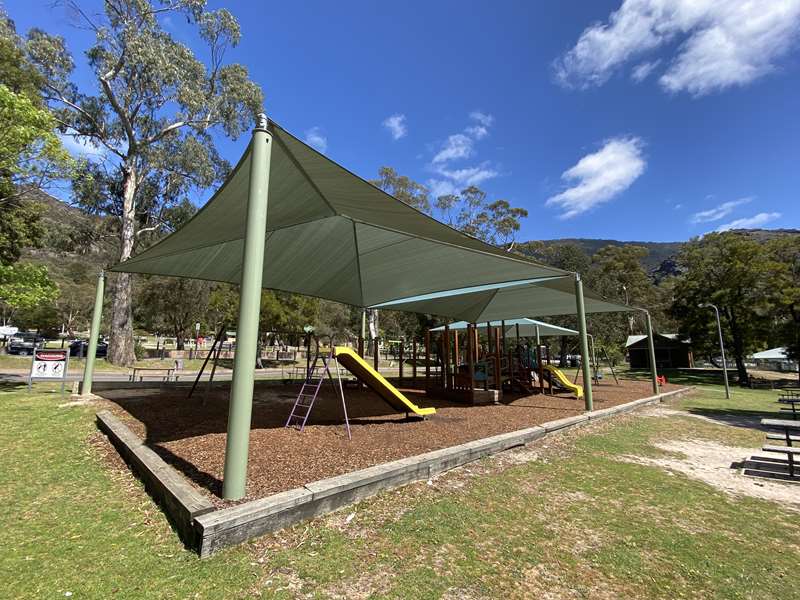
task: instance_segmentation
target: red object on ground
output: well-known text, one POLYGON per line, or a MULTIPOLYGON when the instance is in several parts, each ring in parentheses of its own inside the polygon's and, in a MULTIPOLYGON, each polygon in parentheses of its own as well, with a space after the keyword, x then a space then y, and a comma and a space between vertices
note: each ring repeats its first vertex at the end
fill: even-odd
POLYGON ((657 376, 657 383, 662 386, 667 384, 667 381, 666 376, 660 375, 661 376, 657 376))

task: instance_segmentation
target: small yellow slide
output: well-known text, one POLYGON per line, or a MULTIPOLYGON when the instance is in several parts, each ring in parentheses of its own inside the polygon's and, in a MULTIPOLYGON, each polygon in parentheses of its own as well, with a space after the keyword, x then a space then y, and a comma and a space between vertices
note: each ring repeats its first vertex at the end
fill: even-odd
POLYGON ((347 347, 335 346, 335 356, 339 363, 380 396, 390 405, 400 412, 411 413, 420 416, 433 415, 436 411, 434 407, 421 408, 412 402, 360 357, 353 349, 347 347))
POLYGON ((550 364, 547 364, 543 367, 552 374, 556 379, 558 384, 562 387, 574 393, 578 399, 582 398, 584 394, 583 387, 572 383, 565 375, 562 371, 550 364))

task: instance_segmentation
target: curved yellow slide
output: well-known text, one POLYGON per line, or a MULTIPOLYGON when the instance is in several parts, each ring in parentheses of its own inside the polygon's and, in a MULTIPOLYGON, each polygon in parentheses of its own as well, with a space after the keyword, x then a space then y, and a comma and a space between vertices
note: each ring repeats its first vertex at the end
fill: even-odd
POLYGON ((400 412, 411 412, 419 416, 427 416, 435 413, 436 409, 432 407, 421 408, 412 402, 375 370, 352 349, 347 347, 336 346, 334 351, 337 361, 371 389, 382 397, 387 403, 400 412))
POLYGON ((554 375, 562 387, 573 392, 578 399, 582 398, 584 394, 583 387, 572 383, 565 375, 562 371, 550 364, 547 364, 543 367, 554 375))

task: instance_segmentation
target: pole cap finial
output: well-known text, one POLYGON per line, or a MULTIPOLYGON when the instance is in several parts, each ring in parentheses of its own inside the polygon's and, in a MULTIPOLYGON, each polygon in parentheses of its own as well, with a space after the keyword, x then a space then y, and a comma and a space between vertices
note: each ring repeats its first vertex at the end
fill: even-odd
POLYGON ((257 114, 256 119, 256 125, 255 129, 260 130, 267 131, 268 121, 267 115, 263 112, 257 114))

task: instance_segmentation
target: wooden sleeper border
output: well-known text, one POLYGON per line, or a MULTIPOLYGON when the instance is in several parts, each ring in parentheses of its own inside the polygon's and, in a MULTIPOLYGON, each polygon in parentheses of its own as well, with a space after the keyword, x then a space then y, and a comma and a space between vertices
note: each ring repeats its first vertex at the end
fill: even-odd
POLYGON ((596 411, 545 423, 541 425, 489 437, 309 483, 303 486, 230 507, 218 509, 181 474, 165 462, 114 415, 106 410, 97 413, 98 425, 164 511, 185 544, 194 549, 204 558, 219 550, 359 501, 386 490, 424 479, 490 455, 530 443, 551 433, 630 411, 647 404, 660 403, 663 399, 687 393, 691 388, 681 389, 596 411))

